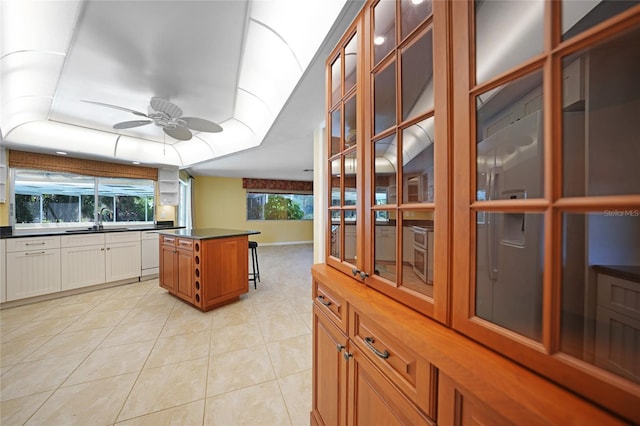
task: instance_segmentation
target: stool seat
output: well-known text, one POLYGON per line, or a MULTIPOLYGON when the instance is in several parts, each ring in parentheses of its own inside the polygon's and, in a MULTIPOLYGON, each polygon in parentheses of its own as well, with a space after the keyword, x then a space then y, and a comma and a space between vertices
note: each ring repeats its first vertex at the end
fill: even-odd
POLYGON ((249 281, 253 281, 254 285, 254 288, 257 288, 257 282, 260 282, 260 274, 258 261, 257 252, 258 243, 255 241, 249 241, 248 246, 251 253, 251 260, 252 272, 249 272, 249 281))

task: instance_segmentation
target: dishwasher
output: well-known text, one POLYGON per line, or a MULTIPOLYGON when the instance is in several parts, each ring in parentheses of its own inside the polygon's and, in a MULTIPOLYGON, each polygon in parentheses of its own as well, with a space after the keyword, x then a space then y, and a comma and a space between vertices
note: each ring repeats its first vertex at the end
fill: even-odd
POLYGON ((141 276, 146 277, 159 274, 159 234, 154 231, 143 231, 141 238, 141 276))

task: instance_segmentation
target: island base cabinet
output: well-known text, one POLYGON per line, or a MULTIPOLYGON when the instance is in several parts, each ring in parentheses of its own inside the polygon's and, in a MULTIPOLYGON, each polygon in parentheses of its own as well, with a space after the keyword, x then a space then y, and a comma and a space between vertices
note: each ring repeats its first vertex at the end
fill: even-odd
POLYGON ((248 292, 248 236, 239 236, 201 241, 202 249, 201 253, 194 251, 194 260, 196 272, 196 297, 199 292, 198 287, 202 288, 200 295, 202 304, 200 309, 207 310, 238 300, 240 295, 248 292))

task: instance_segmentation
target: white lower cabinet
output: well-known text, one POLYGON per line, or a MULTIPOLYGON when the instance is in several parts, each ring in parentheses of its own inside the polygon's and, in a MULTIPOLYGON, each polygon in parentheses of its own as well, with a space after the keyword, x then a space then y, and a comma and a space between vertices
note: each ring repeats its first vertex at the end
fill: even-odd
POLYGON ((61 262, 62 278, 62 290, 68 290, 98 284, 132 278, 140 276, 140 232, 121 232, 62 236, 61 262))
POLYGON ((0 303, 5 302, 6 300, 6 242, 3 238, 0 242, 0 303))
POLYGON ((7 240, 6 269, 6 300, 10 301, 57 292, 61 290, 60 237, 47 237, 37 238, 29 238, 11 239, 7 240))

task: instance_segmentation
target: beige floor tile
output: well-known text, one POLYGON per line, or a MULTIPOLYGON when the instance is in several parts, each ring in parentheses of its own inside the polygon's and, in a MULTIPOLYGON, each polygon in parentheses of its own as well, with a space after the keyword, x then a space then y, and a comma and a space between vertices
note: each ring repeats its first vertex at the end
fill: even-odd
POLYGON ((224 327, 226 328, 213 329, 211 333, 211 343, 210 350, 212 355, 239 350, 256 346, 263 345, 264 341, 258 323, 250 323, 224 327))
POLYGON ((208 330, 203 332, 184 334, 158 339, 146 363, 144 368, 151 368, 192 360, 209 356, 209 348, 210 334, 208 330))
POLYGON ((307 334, 275 342, 268 343, 267 348, 272 362, 276 377, 281 378, 293 374, 308 370, 312 367, 312 339, 311 332, 307 334))
POLYGON ((97 303, 84 302, 86 303, 60 304, 52 308, 38 318, 39 319, 46 319, 66 317, 76 317, 80 315, 84 315, 95 307, 97 303))
POLYGON ((7 371, 2 376, 2 380, 0 386, 0 400, 4 401, 55 389, 75 370, 88 354, 89 353, 76 353, 69 355, 59 357, 49 358, 37 361, 18 364, 7 371))
POLYGON ((161 410, 177 406, 204 398, 207 374, 208 358, 201 359, 155 368, 143 370, 138 379, 126 402, 118 419, 120 421, 129 419, 161 410))
POLYGON ((185 334, 205 331, 210 333, 213 315, 210 312, 204 313, 198 310, 193 307, 183 303, 177 303, 173 310, 169 316, 160 336, 161 338, 173 336, 180 334, 185 334))
POLYGON ((35 338, 15 340, 6 343, 0 344, 0 366, 4 367, 14 365, 24 360, 29 355, 46 343, 48 339, 40 337, 35 337, 35 338))
POLYGON ((270 317, 277 316, 289 316, 295 313, 292 305, 290 300, 284 299, 279 299, 281 300, 276 300, 265 303, 254 303, 254 307, 259 321, 270 317))
POLYGON ((242 425, 281 426, 290 424, 283 398, 276 381, 274 380, 206 399, 204 425, 231 425, 238 426, 242 425))
POLYGON ((92 311, 93 313, 99 312, 118 311, 125 310, 129 310, 133 308, 142 299, 142 295, 137 297, 123 298, 109 298, 104 300, 97 305, 92 311))
POLYGON ((141 306, 139 304, 132 308, 122 321, 123 324, 128 324, 137 323, 143 321, 155 321, 164 324, 173 309, 173 305, 159 305, 141 306))
POLYGON ((117 326, 127 314, 129 310, 111 311, 97 311, 93 310, 88 313, 76 321, 62 332, 65 333, 100 328, 108 326, 117 326))
POLYGON ((97 347, 111 331, 114 327, 105 327, 103 328, 59 334, 53 337, 43 345, 27 357, 24 361, 32 361, 80 352, 87 352, 91 351, 97 347))
POLYGON ((8 426, 11 425, 23 425, 54 391, 48 391, 40 393, 26 396, 6 401, 0 402, 0 424, 8 426))
POLYGON ((41 320, 36 320, 22 325, 3 336, 2 337, 2 344, 14 340, 41 337, 52 336, 61 332, 72 324, 80 316, 41 320))
POLYGON ((148 357, 154 344, 154 341, 148 341, 123 345, 104 348, 94 350, 71 375, 64 383, 63 386, 67 386, 115 376, 127 373, 140 371, 148 357))
POLYGON ((256 317, 254 308, 251 302, 247 299, 244 299, 221 307, 211 311, 212 315, 212 329, 218 329, 235 325, 255 323, 256 317))
POLYGON ((11 325, 20 324, 27 322, 32 321, 45 313, 50 309, 60 303, 58 300, 49 300, 51 301, 46 301, 0 310, 0 324, 7 324, 11 325))
POLYGON ((203 425, 204 409, 205 403, 204 399, 197 401, 157 412, 121 422, 115 424, 119 426, 156 426, 160 425, 173 426, 203 425))
POLYGON ((172 306, 176 305, 177 299, 171 295, 165 290, 161 293, 153 292, 149 292, 143 296, 137 306, 156 306, 160 305, 167 306, 172 306))
POLYGON ((164 323, 165 322, 151 321, 144 321, 137 323, 122 323, 115 327, 109 336, 100 344, 100 348, 127 344, 151 340, 155 340, 159 335, 164 323))
POLYGON ((256 347, 215 355, 210 358, 207 384, 207 396, 213 396, 272 380, 275 378, 274 372, 270 362, 268 353, 266 347, 264 345, 256 347))
POLYGON ((119 287, 115 287, 114 291, 111 295, 112 298, 125 298, 143 296, 148 293, 154 283, 148 282, 140 282, 138 283, 127 284, 119 287))
POLYGON ((63 425, 67 426, 76 425, 106 425, 114 423, 121 407, 136 379, 137 373, 128 374, 62 388, 58 389, 33 416, 25 425, 63 425))
POLYGON ((290 418, 293 425, 309 425, 310 419, 310 410, 312 402, 312 371, 310 369, 289 376, 277 379, 283 395, 290 418))
POLYGON ((63 305, 67 304, 86 303, 92 303, 96 304, 102 301, 107 298, 110 294, 112 290, 110 289, 100 289, 102 290, 97 290, 70 296, 60 299, 60 303, 63 305))
POLYGON ((285 316, 272 316, 262 319, 259 323, 265 342, 272 342, 286 339, 310 333, 311 331, 305 322, 295 313, 291 315, 285 316))

